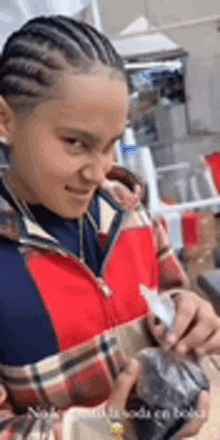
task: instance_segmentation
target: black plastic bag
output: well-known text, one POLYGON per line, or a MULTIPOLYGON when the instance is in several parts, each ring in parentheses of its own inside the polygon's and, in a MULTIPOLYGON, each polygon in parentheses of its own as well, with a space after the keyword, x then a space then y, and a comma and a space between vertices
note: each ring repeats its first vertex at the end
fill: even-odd
POLYGON ((146 348, 140 352, 138 356, 141 366, 141 372, 135 395, 130 399, 128 406, 130 416, 133 418, 138 439, 143 440, 168 440, 186 423, 194 418, 203 416, 197 411, 197 405, 200 394, 202 390, 209 390, 209 382, 200 365, 189 359, 181 359, 173 356, 172 353, 163 351, 161 348, 146 348))

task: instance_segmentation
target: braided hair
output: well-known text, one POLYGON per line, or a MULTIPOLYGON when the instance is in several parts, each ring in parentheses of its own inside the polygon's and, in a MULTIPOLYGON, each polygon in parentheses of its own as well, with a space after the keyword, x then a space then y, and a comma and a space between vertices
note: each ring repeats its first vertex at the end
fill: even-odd
POLYGON ((96 65, 100 64, 110 68, 116 72, 125 80, 127 80, 122 59, 117 53, 111 43, 106 37, 91 26, 86 23, 77 21, 71 18, 60 15, 52 16, 41 16, 30 20, 10 36, 4 46, 0 63, 0 94, 18 111, 32 109, 38 103, 46 98, 50 90, 55 84, 57 79, 62 71, 70 68, 76 73, 88 73, 92 71, 96 65))

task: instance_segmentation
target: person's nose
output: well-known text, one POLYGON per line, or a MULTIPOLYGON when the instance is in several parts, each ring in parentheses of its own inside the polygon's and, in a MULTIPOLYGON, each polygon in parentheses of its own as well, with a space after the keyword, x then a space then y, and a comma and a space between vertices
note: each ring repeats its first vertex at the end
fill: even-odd
POLYGON ((81 173, 83 179, 99 186, 102 184, 105 179, 106 176, 111 169, 113 165, 113 157, 106 157, 101 153, 99 154, 94 154, 93 156, 86 165, 82 168, 81 173))

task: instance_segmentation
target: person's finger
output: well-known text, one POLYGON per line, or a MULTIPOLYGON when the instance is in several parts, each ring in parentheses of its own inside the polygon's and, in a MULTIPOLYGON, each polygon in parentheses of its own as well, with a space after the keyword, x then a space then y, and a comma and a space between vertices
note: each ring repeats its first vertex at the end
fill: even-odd
POLYGON ((139 197, 138 198, 142 196, 142 192, 143 192, 141 185, 137 184, 135 184, 134 188, 134 192, 135 196, 139 197))
POLYGON ((198 299, 191 294, 189 300, 189 305, 194 303, 194 317, 192 315, 192 319, 190 325, 186 328, 185 333, 182 333, 179 342, 175 343, 175 350, 178 352, 183 354, 191 350, 202 349, 198 351, 198 354, 202 355, 203 347, 205 343, 207 348, 209 345, 210 341, 218 329, 220 329, 220 322, 216 315, 212 306, 206 301, 198 299), (195 304, 197 304, 197 308, 195 311, 195 304))
POLYGON ((0 405, 1 405, 5 402, 7 397, 7 393, 5 387, 1 385, 0 386, 0 405))
POLYGON ((201 321, 190 331, 186 337, 181 339, 179 343, 176 344, 175 349, 176 351, 181 353, 183 354, 191 350, 196 350, 197 348, 201 350, 197 353, 202 353, 202 350, 207 340, 207 343, 213 334, 213 329, 211 323, 209 325, 209 320, 205 321, 204 319, 203 321, 201 321))
POLYGON ((202 392, 200 396, 199 402, 197 406, 197 410, 195 412, 195 418, 186 423, 176 435, 173 440, 178 440, 183 439, 187 437, 195 436, 200 430, 204 424, 205 423, 207 422, 208 418, 209 411, 210 405, 210 397, 208 393, 206 392, 202 392))
POLYGON ((127 365, 125 369, 118 377, 112 391, 107 403, 106 410, 113 409, 123 410, 126 406, 127 401, 130 393, 133 387, 137 381, 139 376, 140 371, 140 367, 139 362, 135 359, 131 359, 127 365))
POLYGON ((108 182, 108 180, 105 184, 105 187, 109 190, 119 203, 121 203, 126 209, 131 210, 135 208, 139 202, 140 200, 140 195, 142 190, 140 185, 138 184, 135 185, 135 191, 132 191, 128 188, 119 182, 108 182))
POLYGON ((114 194, 117 200, 128 209, 134 209, 137 203, 137 199, 135 195, 130 191, 127 189, 116 187, 114 190, 114 194))
POLYGON ((172 346, 176 345, 177 342, 186 334, 187 330, 190 326, 190 325, 196 317, 199 310, 199 302, 197 299, 196 295, 192 295, 178 294, 175 300, 176 304, 176 316, 175 323, 172 329, 172 333, 168 332, 167 337, 167 342, 172 346))
POLYGON ((113 187, 113 191, 116 196, 119 200, 126 200, 129 196, 130 195, 131 195, 130 191, 126 188, 122 188, 120 184, 118 184, 113 187))
POLYGON ((205 342, 201 345, 203 346, 199 346, 196 351, 199 356, 202 356, 210 354, 220 354, 220 342, 219 344, 220 338, 220 330, 218 330, 205 342))

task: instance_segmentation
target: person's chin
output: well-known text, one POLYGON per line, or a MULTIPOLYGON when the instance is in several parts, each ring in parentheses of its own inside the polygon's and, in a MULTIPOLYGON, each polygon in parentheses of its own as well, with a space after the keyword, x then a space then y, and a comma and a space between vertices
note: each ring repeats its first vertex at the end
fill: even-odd
POLYGON ((81 204, 79 204, 77 203, 72 206, 66 205, 68 206, 63 207, 62 212, 62 217, 70 219, 79 219, 87 212, 91 202, 91 200, 85 203, 81 204))

